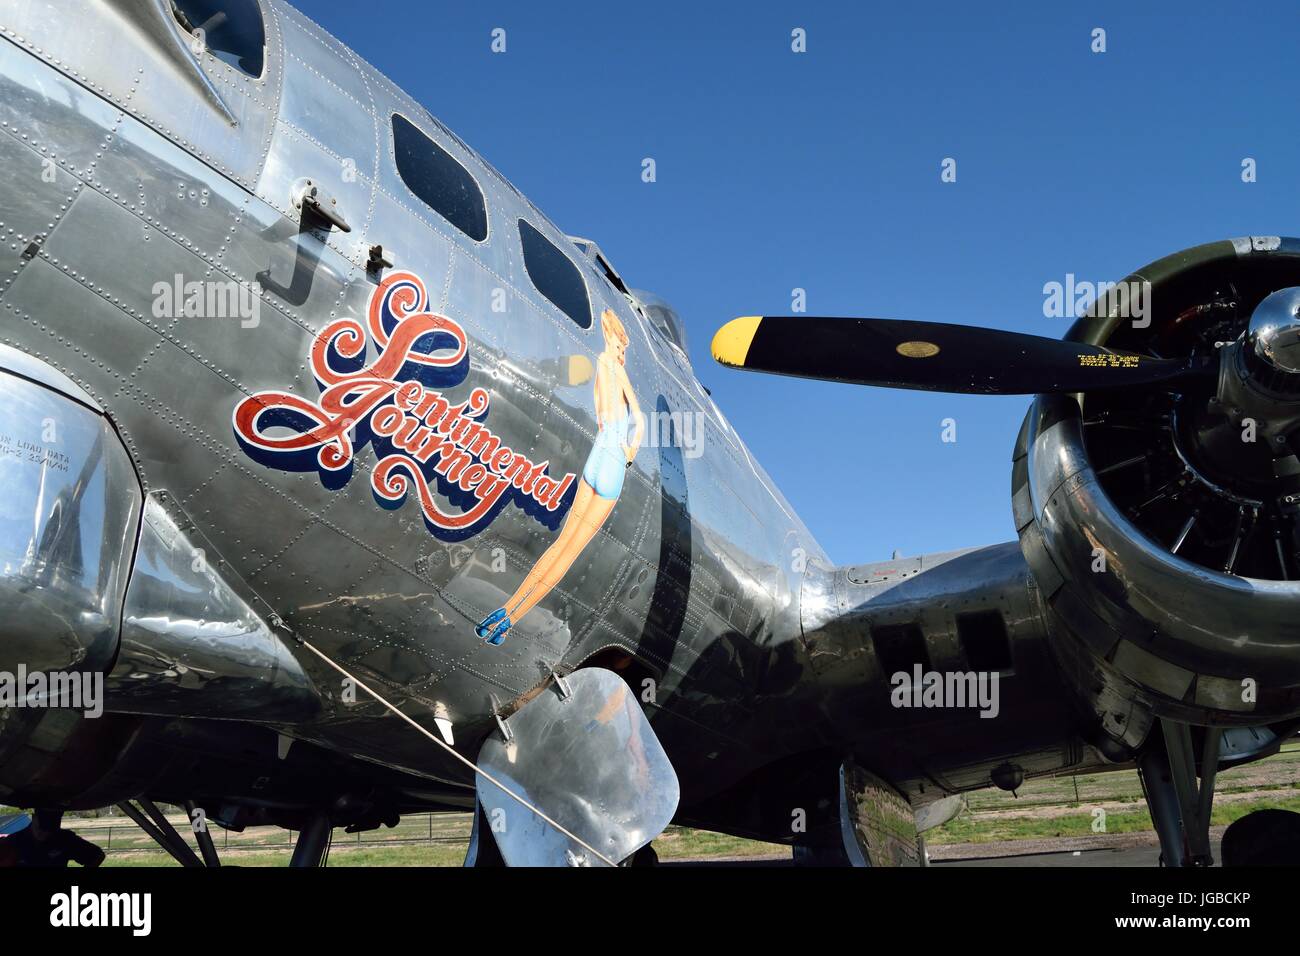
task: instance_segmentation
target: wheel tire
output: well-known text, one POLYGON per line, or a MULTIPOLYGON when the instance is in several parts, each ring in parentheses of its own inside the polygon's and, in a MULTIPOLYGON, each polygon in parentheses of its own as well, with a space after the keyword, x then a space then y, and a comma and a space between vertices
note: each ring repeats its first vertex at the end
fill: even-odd
POLYGON ((1300 813, 1278 809, 1265 809, 1250 813, 1231 824, 1224 833, 1221 847, 1222 867, 1300 865, 1300 813))

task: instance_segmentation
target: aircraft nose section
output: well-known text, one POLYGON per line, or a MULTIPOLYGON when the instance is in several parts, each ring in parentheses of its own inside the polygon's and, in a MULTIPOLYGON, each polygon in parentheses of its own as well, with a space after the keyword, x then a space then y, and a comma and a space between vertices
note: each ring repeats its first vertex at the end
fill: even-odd
POLYGON ((21 674, 105 671, 117 652, 124 593, 141 510, 141 490, 128 457, 114 429, 88 396, 57 370, 23 353, 0 345, 0 670, 15 687, 21 674))

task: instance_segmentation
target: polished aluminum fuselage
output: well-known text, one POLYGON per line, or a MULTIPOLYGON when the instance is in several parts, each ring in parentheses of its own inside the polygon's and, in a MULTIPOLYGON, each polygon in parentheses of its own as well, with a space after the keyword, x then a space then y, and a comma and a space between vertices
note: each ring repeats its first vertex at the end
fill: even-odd
MULTIPOLYGON (((429 728, 448 721, 457 748, 472 757, 500 714, 552 677, 612 650, 635 662, 641 698, 682 782, 682 806, 690 811, 787 760, 837 764, 850 752, 918 798, 986 783, 988 766, 1012 751, 1040 754, 1032 770, 1080 762, 1056 670, 1047 658, 1038 593, 1014 544, 917 562, 900 580, 890 567, 835 569, 694 376, 687 356, 506 180, 383 76, 285 2, 265 2, 266 71, 254 80, 209 54, 193 55, 157 0, 88 3, 68 30, 60 3, 4 0, 0 19, 0 342, 54 369, 112 424, 136 476, 126 482, 121 461, 109 478, 123 486, 100 540, 101 590, 84 599, 108 617, 69 645, 62 663, 110 668, 108 708, 118 713, 256 721, 292 737, 419 776, 434 802, 467 805, 473 783, 458 764, 349 688, 292 638, 308 640, 429 728), (628 332, 626 371, 654 437, 638 453, 611 517, 556 588, 501 648, 484 646, 472 625, 505 601, 557 532, 511 503, 477 534, 452 542, 431 535, 414 500, 388 511, 371 494, 372 449, 359 450, 352 479, 331 489, 313 472, 278 471, 251 460, 232 433, 232 411, 249 395, 278 390, 310 398, 320 393, 308 357, 315 337, 336 318, 363 318, 380 275, 366 265, 371 245, 426 284, 431 308, 468 332, 470 371, 455 393, 488 390, 494 434, 558 474, 579 473, 598 432, 591 385, 567 375, 573 355, 596 361, 604 346, 599 320, 583 330, 536 291, 522 260, 517 220, 530 222, 580 266, 594 315, 611 308, 628 332), (906 741, 866 636, 875 624, 921 617, 937 664, 963 665, 953 617, 963 607, 998 609, 1005 616, 1029 693, 1011 695, 998 729, 968 713, 908 717, 906 741), (390 125, 398 112, 469 170, 487 198, 488 236, 479 243, 454 228, 409 191, 396 170, 390 125), (258 321, 158 316, 156 287, 177 280, 260 284, 258 321), (333 199, 351 232, 303 221, 294 186, 308 178, 333 199), (687 448, 664 423, 687 415, 701 443, 687 448)), ((780 799, 746 813, 751 825, 790 819, 780 799)), ((42 512, 21 548, 39 548, 42 512)))
MULTIPOLYGON (((251 79, 208 54, 197 59, 203 75, 189 76, 129 4, 87 4, 72 31, 55 3, 10 1, 0 17, 0 155, 5 229, 42 237, 37 251, 25 254, 26 241, 0 247, 3 342, 60 369, 102 407, 129 451, 154 520, 191 527, 209 565, 222 568, 249 602, 320 648, 430 726, 435 713, 450 719, 458 745, 471 754, 501 709, 548 677, 614 644, 632 651, 656 673, 652 702, 662 737, 690 739, 703 759, 750 766, 767 758, 741 742, 745 706, 722 722, 705 713, 721 688, 745 686, 742 658, 720 649, 742 645, 764 655, 797 640, 802 568, 826 563, 816 545, 693 376, 688 361, 517 191, 387 80, 287 4, 266 3, 267 63, 262 79, 251 79), (354 479, 334 491, 313 475, 262 468, 241 451, 231 430, 231 411, 244 396, 275 389, 316 395, 306 360, 314 337, 335 316, 364 316, 376 279, 366 268, 368 248, 379 243, 398 268, 425 280, 432 310, 459 322, 471 337, 469 375, 460 392, 482 385, 493 395, 491 426, 504 442, 559 472, 579 472, 596 435, 591 384, 568 385, 554 360, 602 351, 600 324, 582 330, 537 292, 523 266, 516 222, 523 217, 580 264, 595 315, 613 308, 630 334, 626 371, 643 409, 689 414, 703 430, 702 454, 650 444, 638 455, 612 517, 569 575, 503 648, 484 647, 471 625, 503 602, 555 534, 519 508, 509 505, 479 535, 446 544, 426 531, 414 501, 393 512, 378 507, 369 490, 370 449, 358 453, 354 479), (389 119, 393 112, 407 117, 469 169, 487 197, 489 235, 478 243, 450 226, 407 189, 394 166, 389 119), (261 283, 259 320, 156 317, 154 284, 176 278, 261 283), (291 191, 306 176, 333 195, 353 231, 303 227, 291 191)), ((322 702, 320 713, 286 726, 286 732, 410 770, 463 781, 464 776, 414 733, 397 728, 374 704, 345 702, 336 676, 303 659, 322 702)), ((150 645, 127 607, 123 655, 110 679, 111 707, 157 709, 149 680, 130 679, 150 645)), ((193 627, 182 607, 173 623, 150 625, 158 635, 193 627)))

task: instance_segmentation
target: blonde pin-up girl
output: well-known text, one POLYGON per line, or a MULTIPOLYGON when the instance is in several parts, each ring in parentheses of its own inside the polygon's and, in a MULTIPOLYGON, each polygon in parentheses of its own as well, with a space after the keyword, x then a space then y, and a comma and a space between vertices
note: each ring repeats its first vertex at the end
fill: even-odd
POLYGON ((559 535, 526 576, 519 588, 503 607, 488 615, 475 629, 477 635, 493 645, 501 645, 507 632, 556 586, 608 518, 620 495, 627 470, 635 459, 644 434, 644 421, 625 369, 626 351, 630 339, 615 312, 605 309, 600 319, 606 347, 597 360, 594 385, 594 396, 598 433, 582 473, 575 499, 559 535), (634 424, 632 438, 628 439, 629 418, 634 424))

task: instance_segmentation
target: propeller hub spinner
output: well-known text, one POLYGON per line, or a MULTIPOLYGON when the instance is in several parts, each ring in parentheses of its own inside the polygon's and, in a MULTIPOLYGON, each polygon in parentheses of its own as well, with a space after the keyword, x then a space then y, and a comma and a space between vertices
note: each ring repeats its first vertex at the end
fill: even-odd
POLYGON ((1276 370, 1288 374, 1300 374, 1300 287, 1290 287, 1273 292, 1260 302, 1250 320, 1247 336, 1247 347, 1253 350, 1255 356, 1276 370))

